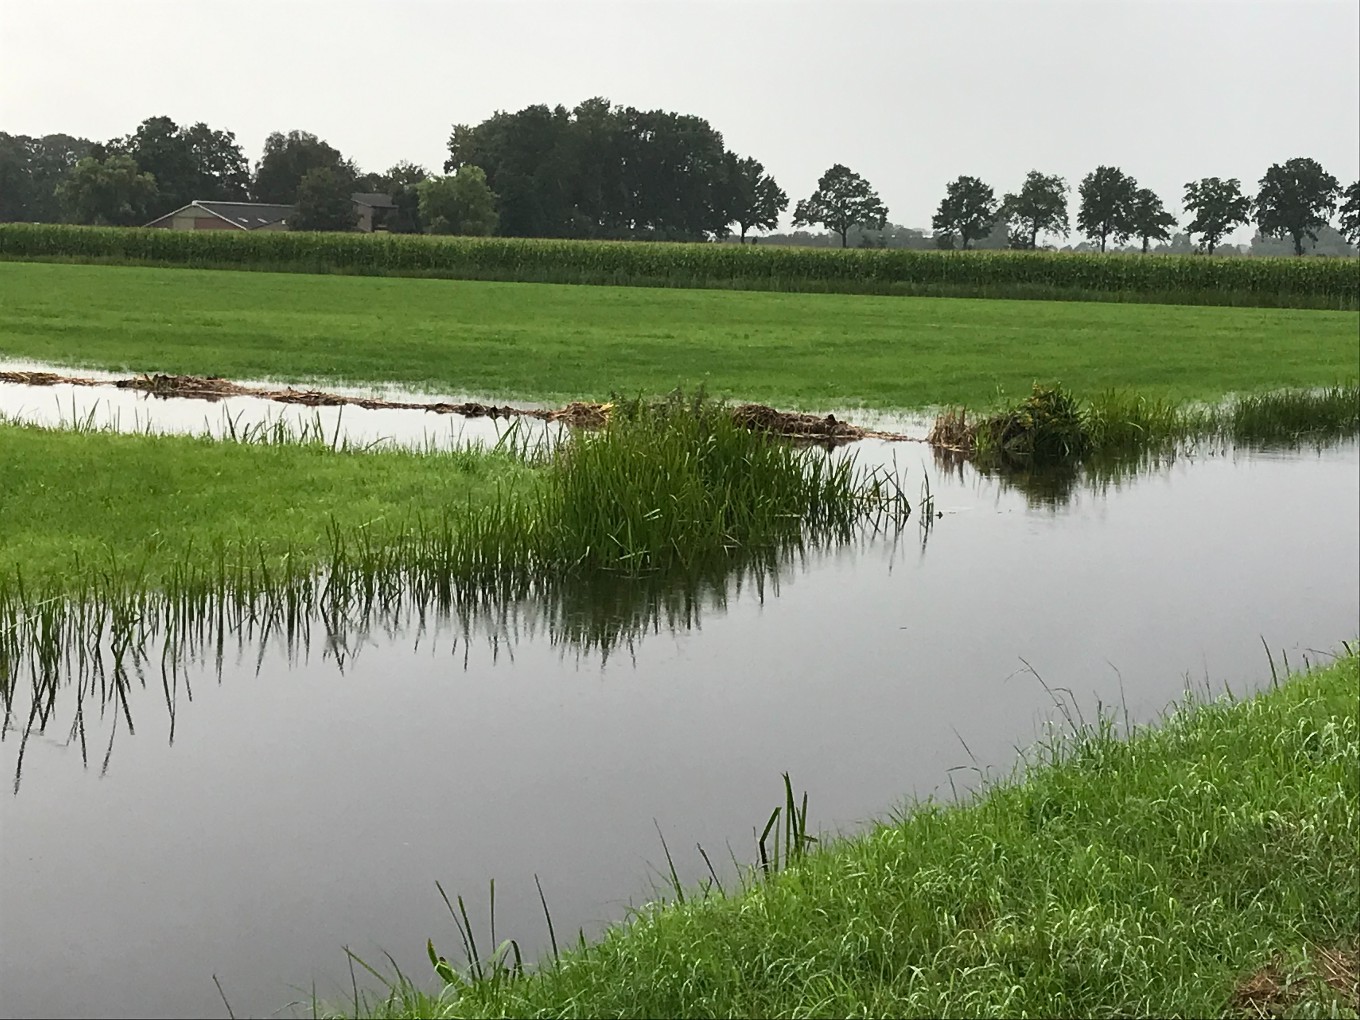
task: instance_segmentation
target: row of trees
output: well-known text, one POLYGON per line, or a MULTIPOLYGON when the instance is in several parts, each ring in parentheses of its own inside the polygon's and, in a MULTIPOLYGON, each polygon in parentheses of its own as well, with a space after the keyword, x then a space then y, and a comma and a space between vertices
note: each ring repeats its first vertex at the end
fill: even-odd
MULTIPOLYGON (((1188 236, 1199 236, 1199 249, 1210 254, 1234 228, 1254 222, 1262 236, 1291 239, 1296 254, 1303 255, 1305 238, 1317 243, 1319 231, 1339 212, 1339 230, 1352 244, 1360 243, 1360 181, 1344 188, 1313 159, 1297 158, 1270 167, 1260 181, 1257 196, 1243 194, 1240 179, 1205 178, 1185 183, 1182 205, 1192 217, 1184 229, 1188 236)), ((992 188, 975 177, 962 176, 950 183, 931 224, 939 236, 966 249, 1002 224, 1008 228, 1010 248, 1035 248, 1040 234, 1069 235, 1067 184, 1062 178, 1031 171, 1019 191, 997 200, 992 188)), ((1169 241, 1179 221, 1167 211, 1161 198, 1117 167, 1100 166, 1081 180, 1077 228, 1105 252, 1107 243, 1138 239, 1145 254, 1152 241, 1169 241)))
MULTIPOLYGON (((121 225, 141 224, 196 199, 296 204, 290 224, 299 229, 345 230, 355 227, 354 192, 390 193, 394 203, 383 224, 391 231, 523 236, 695 240, 747 236, 753 230, 774 230, 790 201, 759 160, 726 150, 722 136, 705 119, 661 110, 643 111, 594 97, 571 109, 538 105, 452 128, 442 177, 405 161, 382 173, 364 173, 335 147, 307 132, 272 133, 253 172, 233 134, 201 123, 182 127, 167 117, 149 117, 129 135, 100 143, 59 134, 35 138, 0 133, 0 220, 67 221, 121 225)), ((1288 237, 1298 255, 1337 212, 1341 233, 1360 244, 1360 181, 1344 189, 1315 160, 1299 158, 1269 167, 1254 197, 1243 193, 1238 179, 1205 178, 1186 183, 1182 203, 1191 218, 1184 228, 1210 254, 1235 227, 1254 222, 1264 237, 1288 237)), ((962 176, 951 182, 932 220, 935 246, 968 248, 1000 236, 1007 247, 1036 248, 1044 235, 1069 236, 1068 182, 1035 170, 1016 192, 1000 196, 977 177, 962 176)), ((1147 252, 1152 242, 1170 240, 1177 223, 1159 196, 1116 167, 1100 166, 1080 181, 1076 228, 1102 250, 1135 238, 1147 252)), ((868 181, 840 163, 823 174, 814 193, 794 206, 794 227, 821 226, 847 245, 851 236, 887 230, 888 209, 868 181)))

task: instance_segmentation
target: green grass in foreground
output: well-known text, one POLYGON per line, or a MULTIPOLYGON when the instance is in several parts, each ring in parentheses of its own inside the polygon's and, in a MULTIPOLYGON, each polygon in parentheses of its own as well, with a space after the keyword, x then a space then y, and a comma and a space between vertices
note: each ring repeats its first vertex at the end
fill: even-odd
POLYGON ((688 1017, 898 1016, 1065 1017, 1261 1015, 1262 1006, 1293 1016, 1356 1016, 1355 996, 1306 980, 1322 950, 1360 947, 1360 660, 1352 656, 1246 701, 1189 708, 1124 742, 1103 725, 1039 751, 1029 771, 965 806, 922 805, 867 835, 836 843, 735 896, 691 896, 683 904, 650 906, 595 944, 516 977, 509 970, 434 997, 401 980, 390 1000, 351 1004, 353 1013, 384 1017, 479 1016, 688 1017), (1304 979, 1275 1002, 1240 998, 1248 978, 1273 964, 1304 979))
POLYGON ((30 589, 76 582, 89 569, 143 570, 143 582, 154 589, 164 572, 194 555, 209 561, 214 547, 250 549, 270 558, 289 554, 319 561, 330 547, 329 529, 398 532, 415 517, 435 518, 451 504, 492 504, 500 487, 533 481, 530 467, 501 454, 335 451, 320 443, 245 443, 185 437, 64 431, 0 424, 0 575, 9 576, 17 569, 30 589))
POLYGON ((1028 392, 1033 381, 1060 382, 1078 392, 1133 389, 1151 398, 1216 399, 1228 393, 1334 384, 1360 375, 1360 318, 1352 312, 616 288, 17 263, 0 263, 0 356, 119 370, 209 374, 238 378, 385 381, 502 397, 565 399, 663 393, 677 387, 816 411, 860 404, 887 409, 959 404, 981 409, 1028 392))

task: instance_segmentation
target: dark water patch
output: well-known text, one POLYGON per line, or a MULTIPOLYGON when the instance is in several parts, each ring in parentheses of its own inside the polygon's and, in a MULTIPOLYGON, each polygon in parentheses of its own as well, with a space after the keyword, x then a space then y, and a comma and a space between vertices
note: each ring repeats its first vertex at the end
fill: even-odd
MULTIPOLYGON (((1086 707, 1125 705, 1134 721, 1151 719, 1189 683, 1244 693, 1270 676, 1261 640, 1294 663, 1321 655, 1360 629, 1360 449, 1353 441, 1330 449, 1187 456, 1046 502, 966 466, 930 481, 943 518, 922 544, 916 524, 898 538, 818 551, 678 592, 614 580, 609 587, 427 611, 350 618, 343 626, 315 615, 295 631, 205 626, 165 692, 155 635, 122 691, 78 686, 64 666, 47 689, 47 728, 29 730, 20 789, 0 800, 0 1008, 6 1015, 221 1015, 215 973, 239 1015, 267 1014, 311 989, 343 1001, 350 985, 343 945, 374 961, 387 949, 410 973, 426 975, 425 938, 450 947, 457 938, 433 883, 466 895, 473 922, 486 932, 486 883, 496 878, 498 928, 534 958, 549 950, 534 875, 540 876, 561 940, 583 927, 589 935, 664 884, 655 817, 687 884, 709 873, 692 844, 749 859, 784 770, 811 796, 813 826, 852 830, 911 794, 947 796, 976 769, 1005 768, 1053 715, 1051 700, 1020 659, 1086 707), (70 735, 77 712, 85 715, 86 752, 70 735)), ((13 776, 33 687, 14 684, 0 764, 13 776)), ((894 449, 865 447, 863 456, 891 462, 894 449)))

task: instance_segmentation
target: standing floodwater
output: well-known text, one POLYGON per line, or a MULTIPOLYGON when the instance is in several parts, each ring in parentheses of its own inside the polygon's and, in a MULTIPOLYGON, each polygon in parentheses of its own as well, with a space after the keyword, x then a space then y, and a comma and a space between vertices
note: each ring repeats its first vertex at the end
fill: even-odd
POLYGON ((900 536, 790 562, 762 583, 672 600, 656 615, 611 589, 630 621, 605 660, 598 645, 605 611, 584 604, 526 605, 469 621, 429 619, 330 631, 317 620, 304 646, 257 634, 229 634, 206 642, 166 690, 156 655, 120 695, 68 683, 56 689, 36 730, 26 680, 11 688, 1 758, 7 790, 0 805, 0 1008, 6 1016, 222 1015, 215 973, 238 1015, 268 1015, 293 998, 344 999, 350 982, 343 946, 376 963, 387 949, 408 972, 425 978, 424 939, 455 951, 458 939, 433 883, 484 909, 487 879, 496 878, 498 936, 516 936, 533 957, 548 944, 533 877, 540 876, 559 933, 593 932, 651 893, 649 862, 663 861, 655 818, 688 880, 707 873, 693 845, 749 857, 752 830, 781 796, 780 771, 809 792, 813 824, 849 830, 913 795, 949 794, 979 767, 1007 768, 1053 708, 1025 659, 1051 688, 1070 688, 1088 714, 1098 702, 1147 721, 1190 683, 1243 692, 1270 675, 1261 639, 1296 663, 1323 654, 1360 630, 1360 448, 1353 442, 1321 452, 1196 455, 1099 489, 1031 484, 1027 491, 973 472, 941 473, 919 447, 864 448, 863 456, 897 456, 913 495, 925 471, 943 515, 923 543, 915 518, 900 536))

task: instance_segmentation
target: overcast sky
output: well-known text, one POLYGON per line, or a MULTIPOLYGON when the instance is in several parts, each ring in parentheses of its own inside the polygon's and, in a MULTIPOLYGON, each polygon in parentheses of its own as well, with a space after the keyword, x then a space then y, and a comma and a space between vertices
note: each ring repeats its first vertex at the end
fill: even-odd
POLYGON ((1030 168, 1064 175, 1073 186, 1098 163, 1116 164, 1159 193, 1176 214, 1185 181, 1204 176, 1240 177, 1249 191, 1271 163, 1302 155, 1316 158, 1345 185, 1360 176, 1360 4, 1353 0, 1182 0, 1172 3, 1149 0, 878 0, 633 0, 622 2, 206 0, 0 0, 0 130, 35 135, 59 131, 100 140, 128 133, 152 114, 234 131, 253 162, 270 130, 302 129, 318 134, 370 171, 406 158, 440 170, 450 126, 533 103, 568 105, 599 94, 621 104, 701 115, 721 131, 729 148, 761 159, 794 201, 809 194, 828 165, 843 162, 876 185, 895 222, 926 228, 947 182, 962 173, 980 176, 1000 193, 1017 188, 1030 168))

